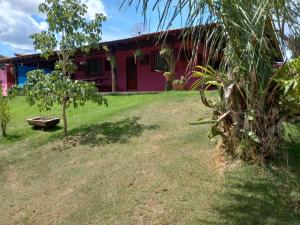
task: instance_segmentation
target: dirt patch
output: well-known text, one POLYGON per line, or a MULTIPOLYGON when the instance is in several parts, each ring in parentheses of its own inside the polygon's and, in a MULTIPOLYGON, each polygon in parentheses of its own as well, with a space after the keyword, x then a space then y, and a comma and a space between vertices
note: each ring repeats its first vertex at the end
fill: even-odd
POLYGON ((224 176, 226 168, 226 162, 224 154, 223 154, 219 152, 214 155, 214 160, 217 171, 219 175, 224 176))
POLYGON ((166 134, 158 133, 157 134, 153 134, 150 138, 151 141, 158 141, 163 140, 167 138, 167 135, 166 134))
POLYGON ((9 172, 8 170, 7 180, 10 187, 13 191, 17 190, 19 188, 18 175, 14 167, 10 166, 9 167, 9 172))
POLYGON ((136 225, 146 225, 165 224, 167 217, 166 211, 162 205, 163 204, 158 203, 158 201, 150 199, 135 208, 133 215, 133 224, 136 225))
POLYGON ((227 171, 232 169, 236 167, 240 162, 241 161, 235 160, 233 161, 227 158, 226 157, 221 145, 219 143, 215 148, 214 153, 212 159, 213 157, 214 164, 217 171, 219 175, 224 176, 226 172, 227 171))
POLYGON ((7 150, 1 150, 0 153, 0 158, 3 158, 9 156, 9 154, 7 150))

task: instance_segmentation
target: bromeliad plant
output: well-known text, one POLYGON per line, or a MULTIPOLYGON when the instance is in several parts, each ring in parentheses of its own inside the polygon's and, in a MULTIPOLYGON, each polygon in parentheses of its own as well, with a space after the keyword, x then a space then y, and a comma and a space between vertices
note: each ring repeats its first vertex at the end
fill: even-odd
MULTIPOLYGON (((300 30, 299 20, 300 16, 300 6, 297 0, 199 0, 195 1, 187 0, 178 1, 168 0, 162 7, 159 0, 146 0, 139 4, 145 16, 149 8, 160 10, 160 28, 168 29, 176 18, 187 13, 185 26, 190 27, 183 36, 189 43, 194 43, 194 49, 197 50, 201 42, 205 44, 207 61, 211 62, 213 58, 222 58, 220 65, 215 71, 208 67, 199 67, 199 71, 194 73, 196 77, 201 78, 195 85, 200 91, 202 101, 206 106, 214 109, 212 117, 213 121, 211 136, 221 135, 222 139, 222 145, 226 152, 233 156, 246 160, 263 162, 281 153, 284 133, 283 124, 298 105, 292 104, 288 107, 283 103, 297 101, 298 95, 295 100, 290 100, 290 88, 294 87, 296 91, 295 82, 295 73, 291 73, 291 78, 280 80, 280 72, 273 68, 276 60, 282 60, 283 49, 287 46, 287 35, 299 36, 300 30), (209 85, 217 85, 219 94, 217 103, 209 99, 205 96, 205 88, 209 85), (286 85, 294 82, 292 86, 286 90, 286 85), (201 27, 195 25, 207 25, 201 27)), ((132 5, 134 1, 124 0, 124 4, 132 5)))
POLYGON ((184 86, 186 81, 185 76, 181 76, 181 77, 180 81, 179 79, 173 80, 172 85, 174 90, 179 91, 184 89, 184 86))
POLYGON ((261 162, 280 153, 278 149, 284 141, 284 130, 283 126, 287 119, 300 112, 300 58, 285 64, 282 68, 273 70, 273 75, 266 84, 266 88, 260 96, 255 92, 258 89, 255 71, 250 73, 250 82, 251 86, 250 92, 246 92, 243 87, 229 82, 228 74, 214 70, 211 66, 206 67, 198 66, 196 71, 194 71, 194 77, 199 78, 194 84, 193 88, 197 89, 200 87, 200 96, 205 106, 213 109, 213 117, 207 121, 203 118, 195 124, 204 124, 211 123, 212 125, 209 135, 210 139, 218 136, 222 136, 222 144, 228 154, 247 160, 260 160, 261 162), (206 97, 205 92, 212 85, 217 87, 218 93, 218 98, 213 100, 206 97), (255 97, 257 98, 254 102, 255 97))
POLYGON ((134 56, 135 62, 136 64, 138 59, 142 60, 144 56, 144 52, 140 49, 136 49, 134 52, 134 56))
POLYGON ((175 76, 176 61, 175 60, 174 50, 170 48, 162 48, 159 53, 162 58, 166 61, 167 65, 168 71, 164 71, 166 72, 163 74, 166 80, 165 89, 167 91, 171 90, 172 88, 172 83, 175 76))
POLYGON ((162 58, 164 58, 168 66, 169 70, 168 72, 173 73, 171 74, 175 74, 176 62, 174 53, 174 49, 168 48, 162 48, 159 53, 162 58))

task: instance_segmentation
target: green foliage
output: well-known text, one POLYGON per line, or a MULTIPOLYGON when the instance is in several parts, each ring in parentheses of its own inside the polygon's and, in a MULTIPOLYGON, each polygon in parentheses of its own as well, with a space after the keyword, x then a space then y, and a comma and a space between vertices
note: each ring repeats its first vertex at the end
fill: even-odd
POLYGON ((49 30, 38 33, 31 36, 34 41, 35 49, 41 51, 43 56, 46 58, 56 53, 61 57, 60 60, 65 61, 76 52, 79 47, 82 51, 87 52, 93 47, 97 47, 101 39, 101 32, 102 22, 106 20, 105 16, 102 14, 96 14, 94 20, 86 20, 85 16, 87 13, 87 6, 80 0, 45 0, 45 2, 40 4, 39 9, 40 12, 46 15, 46 20, 49 26, 49 30))
POLYGON ((185 80, 183 76, 182 76, 180 80, 178 79, 173 80, 172 83, 173 89, 179 91, 179 90, 183 90, 185 84, 185 80))
POLYGON ((0 124, 2 132, 2 135, 4 136, 8 135, 6 133, 8 123, 10 122, 11 117, 10 112, 10 108, 8 100, 4 97, 1 97, 0 100, 0 124))
MULTIPOLYGON (((297 93, 295 87, 297 80, 291 77, 284 81, 279 82, 273 79, 276 73, 274 66, 275 62, 282 59, 282 51, 288 44, 287 34, 299 36, 300 27, 299 23, 300 15, 300 6, 297 0, 218 0, 214 1, 208 0, 193 1, 189 0, 176 1, 172 0, 166 0, 162 10, 158 0, 153 1, 145 0, 136 4, 141 7, 143 14, 147 16, 147 9, 158 9, 159 13, 159 28, 170 28, 173 21, 183 13, 187 14, 185 25, 192 28, 186 30, 182 36, 189 43, 193 44, 193 50, 198 50, 201 42, 205 44, 205 54, 207 62, 222 58, 221 62, 217 70, 213 70, 208 66, 196 68, 195 76, 200 78, 193 87, 199 89, 202 101, 205 105, 213 109, 212 119, 217 120, 217 124, 212 124, 213 134, 222 134, 222 145, 227 153, 235 157, 239 157, 246 160, 263 162, 281 153, 284 134, 283 125, 291 111, 283 103, 289 99, 293 99, 289 93, 297 93), (211 85, 218 86, 219 95, 217 99, 208 99, 205 94, 205 90, 211 85), (199 28, 195 25, 208 25, 199 28)), ((133 5, 135 1, 124 0, 123 4, 133 5)))
POLYGON ((97 89, 94 84, 82 81, 72 81, 69 77, 64 75, 61 71, 58 70, 46 75, 43 70, 37 70, 27 73, 27 81, 24 87, 24 92, 26 96, 28 102, 32 105, 37 105, 41 111, 44 110, 51 110, 55 103, 63 106, 64 110, 72 105, 75 108, 79 106, 84 106, 87 101, 91 101, 96 103, 100 105, 104 104, 107 105, 107 101, 101 95, 97 93, 97 89))
POLYGON ((137 63, 137 60, 138 58, 141 59, 144 57, 144 54, 142 50, 141 49, 137 49, 134 51, 134 55, 135 63, 137 63))
POLYGON ((181 84, 181 80, 178 79, 174 79, 176 80, 173 80, 172 84, 181 84))
POLYGON ((160 56, 165 59, 165 60, 168 65, 169 71, 166 72, 170 72, 174 74, 175 72, 176 62, 174 54, 174 49, 168 48, 162 48, 159 52, 160 56))
POLYGON ((283 67, 278 70, 275 76, 274 81, 276 81, 278 88, 282 92, 281 97, 281 106, 285 111, 287 113, 292 116, 295 113, 300 113, 300 55, 299 57, 283 65, 283 67))
POLYGON ((288 38, 288 48, 290 49, 292 53, 292 57, 295 58, 299 57, 300 55, 300 36, 299 34, 297 35, 293 35, 289 37, 288 38))
POLYGON ((76 67, 70 57, 74 55, 79 48, 84 52, 88 52, 92 48, 98 47, 101 37, 101 32, 102 22, 106 20, 104 14, 96 14, 94 20, 87 20, 85 17, 87 13, 87 6, 80 0, 47 0, 39 5, 39 11, 46 15, 46 20, 49 26, 48 30, 31 36, 34 41, 35 49, 41 51, 43 57, 47 58, 56 53, 59 59, 55 66, 55 70, 51 74, 47 75, 41 70, 32 71, 27 74, 28 78, 24 91, 30 104, 37 104, 40 110, 50 110, 55 103, 62 105, 62 111, 64 126, 64 134, 67 135, 67 119, 66 110, 71 104, 75 107, 80 106, 84 106, 86 101, 93 101, 99 104, 106 103, 105 99, 101 96, 97 94, 97 90, 94 84, 81 81, 72 81, 69 76, 76 71, 76 67))
POLYGON ((28 77, 24 90, 27 100, 31 105, 37 105, 42 112, 44 110, 49 111, 56 104, 62 105, 67 98, 67 108, 71 105, 75 108, 79 106, 84 106, 86 101, 90 100, 99 104, 106 103, 105 99, 97 93, 97 90, 93 83, 90 83, 82 81, 74 81, 67 77, 63 75, 61 71, 54 71, 49 74, 45 74, 44 70, 37 70, 28 72, 27 77, 28 77))
POLYGON ((2 95, 2 86, 0 81, 0 125, 3 137, 7 135, 6 130, 7 130, 7 126, 11 119, 10 108, 9 101, 9 97, 6 97, 2 95))

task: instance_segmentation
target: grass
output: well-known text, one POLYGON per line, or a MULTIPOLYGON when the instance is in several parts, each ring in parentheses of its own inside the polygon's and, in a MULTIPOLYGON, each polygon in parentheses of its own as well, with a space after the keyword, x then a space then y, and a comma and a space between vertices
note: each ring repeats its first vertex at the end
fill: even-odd
POLYGON ((34 107, 29 107, 21 96, 13 101, 13 120, 8 131, 9 135, 6 139, 0 138, 0 224, 28 224, 32 225, 55 224, 166 224, 279 224, 299 224, 300 218, 299 210, 300 196, 300 126, 293 125, 289 129, 295 140, 289 147, 289 161, 279 160, 266 168, 262 168, 252 165, 246 165, 240 162, 229 163, 213 147, 212 143, 207 139, 208 126, 192 126, 188 123, 210 113, 201 103, 197 93, 172 93, 145 95, 108 96, 109 107, 99 107, 90 103, 85 108, 71 109, 69 113, 70 137, 61 139, 62 132, 61 128, 46 132, 30 129, 25 120, 30 117, 40 115, 60 115, 59 107, 48 113, 41 113, 34 107))

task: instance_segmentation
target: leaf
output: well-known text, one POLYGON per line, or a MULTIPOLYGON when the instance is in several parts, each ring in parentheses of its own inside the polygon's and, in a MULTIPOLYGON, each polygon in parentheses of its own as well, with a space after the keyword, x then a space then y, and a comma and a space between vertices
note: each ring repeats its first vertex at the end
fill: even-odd
POLYGON ((219 116, 218 120, 216 121, 220 121, 219 122, 227 117, 230 113, 228 110, 227 112, 219 116))
POLYGON ((242 129, 241 132, 248 136, 250 138, 257 143, 260 143, 260 140, 256 133, 252 131, 246 131, 242 129))
POLYGON ((224 132, 219 128, 218 124, 214 124, 216 125, 212 126, 208 135, 209 138, 211 139, 217 136, 222 135, 223 135, 224 132))
POLYGON ((191 122, 188 124, 193 125, 201 125, 215 123, 219 122, 217 120, 209 119, 208 118, 212 117, 210 116, 207 116, 203 117, 197 120, 198 121, 191 122))
POLYGON ((235 83, 232 83, 234 84, 230 84, 226 89, 225 87, 225 94, 224 92, 225 97, 224 97, 227 102, 230 97, 233 91, 233 89, 235 85, 235 83))

